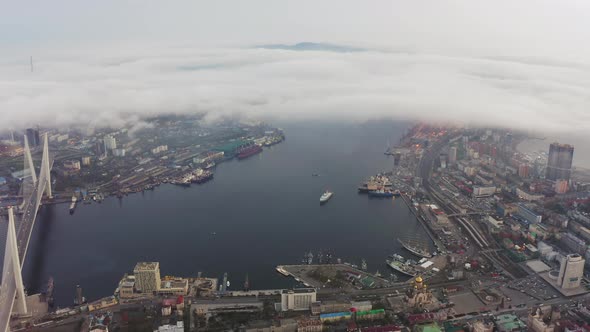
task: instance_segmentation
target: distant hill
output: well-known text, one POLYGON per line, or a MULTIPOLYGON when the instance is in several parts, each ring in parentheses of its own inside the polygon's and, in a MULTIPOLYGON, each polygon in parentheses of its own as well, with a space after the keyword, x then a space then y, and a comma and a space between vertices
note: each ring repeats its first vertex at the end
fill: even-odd
POLYGON ((325 43, 302 42, 293 45, 279 44, 273 44, 256 46, 259 48, 274 49, 278 49, 298 51, 319 51, 342 52, 357 52, 364 51, 365 49, 333 44, 325 43))

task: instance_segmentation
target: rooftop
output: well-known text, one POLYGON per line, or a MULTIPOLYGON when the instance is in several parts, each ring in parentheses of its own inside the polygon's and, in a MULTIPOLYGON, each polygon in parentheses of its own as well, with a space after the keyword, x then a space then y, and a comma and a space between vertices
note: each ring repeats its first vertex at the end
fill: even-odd
POLYGON ((511 314, 505 314, 497 316, 496 317, 496 322, 497 324, 502 326, 504 330, 506 330, 510 331, 514 329, 522 328, 526 328, 526 324, 515 315, 511 314))
POLYGON ((311 288, 296 288, 298 289, 287 290, 283 290, 282 294, 295 293, 314 293, 315 291, 315 289, 311 288))
POLYGON ((161 283, 161 289, 180 288, 182 288, 187 287, 188 283, 188 279, 175 279, 173 280, 162 280, 161 283))
POLYGON ((159 262, 138 262, 135 267, 133 272, 138 271, 151 271, 155 270, 159 268, 159 262))

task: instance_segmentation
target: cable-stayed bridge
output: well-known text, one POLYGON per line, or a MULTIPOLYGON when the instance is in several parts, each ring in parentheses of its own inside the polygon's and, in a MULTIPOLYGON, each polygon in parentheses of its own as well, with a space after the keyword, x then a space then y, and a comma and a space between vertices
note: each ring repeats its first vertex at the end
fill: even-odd
POLYGON ((27 250, 38 212, 44 193, 48 198, 52 197, 50 170, 53 164, 53 160, 49 153, 47 133, 44 137, 43 151, 39 176, 37 176, 33 162, 29 145, 26 136, 24 140, 24 165, 25 173, 21 188, 23 200, 18 207, 9 207, 7 219, 8 223, 4 256, 2 279, 0 286, 0 331, 10 331, 10 319, 12 315, 26 316, 29 312, 27 306, 22 277, 22 267, 26 258, 27 250), (15 212, 18 208, 21 218, 17 226, 15 212))

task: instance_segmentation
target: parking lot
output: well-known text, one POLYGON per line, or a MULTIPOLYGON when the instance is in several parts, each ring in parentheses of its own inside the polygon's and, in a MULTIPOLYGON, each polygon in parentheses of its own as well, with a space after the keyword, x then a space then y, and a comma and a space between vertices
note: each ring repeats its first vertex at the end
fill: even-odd
POLYGON ((509 288, 514 289, 530 296, 538 300, 547 300, 559 297, 560 295, 555 289, 546 283, 543 279, 536 275, 531 275, 531 276, 511 282, 508 286, 509 288))

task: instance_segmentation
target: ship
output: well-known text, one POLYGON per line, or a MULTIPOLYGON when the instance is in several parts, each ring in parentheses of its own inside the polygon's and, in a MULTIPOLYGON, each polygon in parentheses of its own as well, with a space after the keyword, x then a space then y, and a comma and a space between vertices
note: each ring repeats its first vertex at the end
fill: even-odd
POLYGON ((189 173, 178 177, 172 180, 170 183, 177 185, 189 187, 194 178, 194 176, 193 175, 189 173))
POLYGON ((368 191, 368 195, 371 197, 375 197, 384 198, 392 197, 394 196, 394 192, 390 190, 378 189, 379 190, 374 190, 368 191))
POLYGON ((45 299, 49 307, 53 307, 54 303, 53 295, 54 287, 54 280, 51 276, 48 280, 46 287, 46 288, 43 293, 43 294, 45 297, 45 299))
POLYGON ((369 178, 369 180, 363 183, 357 188, 360 193, 366 193, 377 190, 381 189, 392 188, 392 183, 386 175, 378 174, 369 178))
POLYGON ((195 171, 194 176, 192 182, 199 184, 201 184, 213 179, 214 174, 211 171, 199 169, 195 171))
POLYGON ((213 161, 211 161, 207 163, 203 168, 207 170, 208 169, 214 168, 216 165, 217 164, 213 161))
POLYGON ((72 214, 74 213, 76 207, 77 201, 77 199, 75 195, 73 195, 71 201, 71 203, 69 209, 69 213, 72 214))
POLYGON ((262 152, 262 147, 256 144, 253 144, 246 147, 242 148, 240 148, 237 152, 237 158, 240 159, 244 159, 259 153, 262 152))
POLYGON ((250 289, 250 287, 248 275, 247 273, 245 278, 244 285, 244 291, 249 291, 250 289))
POLYGON ((270 137, 265 140, 264 145, 268 147, 279 143, 283 141, 284 139, 284 135, 280 134, 279 135, 275 135, 270 137))
POLYGON ((386 260, 386 263, 389 267, 402 274, 412 277, 416 276, 418 271, 413 267, 410 261, 406 261, 402 256, 395 254, 389 257, 391 258, 386 260))
POLYGON ((420 257, 427 258, 432 258, 432 254, 430 253, 426 250, 419 247, 419 244, 416 240, 416 244, 412 244, 410 240, 403 241, 398 238, 398 242, 402 245, 403 248, 415 255, 420 257))
POLYGON ((325 203, 333 196, 333 192, 327 191, 323 193, 320 198, 320 204, 324 204, 325 203))

